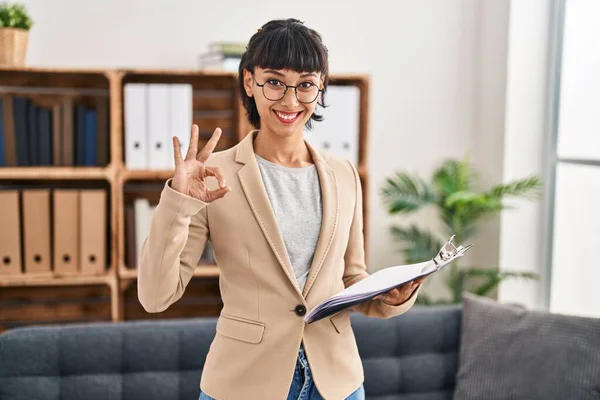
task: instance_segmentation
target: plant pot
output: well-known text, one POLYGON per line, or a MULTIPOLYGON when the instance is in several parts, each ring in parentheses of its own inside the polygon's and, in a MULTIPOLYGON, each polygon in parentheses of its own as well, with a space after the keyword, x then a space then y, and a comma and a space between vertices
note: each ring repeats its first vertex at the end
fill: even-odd
POLYGON ((28 41, 28 30, 16 28, 0 28, 0 65, 11 66, 23 66, 25 63, 25 58, 28 41))

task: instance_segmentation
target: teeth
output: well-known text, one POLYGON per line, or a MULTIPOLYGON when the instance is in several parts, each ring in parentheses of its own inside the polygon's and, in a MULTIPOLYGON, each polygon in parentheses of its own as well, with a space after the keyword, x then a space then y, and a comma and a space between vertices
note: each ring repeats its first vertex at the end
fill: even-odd
POLYGON ((276 111, 277 114, 280 118, 288 120, 293 120, 298 114, 299 113, 287 114, 281 113, 276 111))

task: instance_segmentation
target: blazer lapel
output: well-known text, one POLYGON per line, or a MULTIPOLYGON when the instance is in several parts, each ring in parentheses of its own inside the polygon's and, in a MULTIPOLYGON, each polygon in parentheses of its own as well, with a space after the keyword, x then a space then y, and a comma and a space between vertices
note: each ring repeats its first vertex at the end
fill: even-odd
POLYGON ((278 261, 291 282, 301 296, 305 297, 315 280, 332 243, 338 220, 338 192, 337 181, 334 170, 327 163, 327 157, 316 150, 307 141, 306 143, 315 163, 320 181, 323 210, 321 228, 309 275, 303 292, 301 292, 296 280, 295 276, 283 238, 280 231, 266 191, 254 153, 253 140, 258 130, 253 130, 239 143, 236 154, 236 161, 244 165, 238 172, 238 176, 245 195, 259 225, 278 261))
POLYGON ((303 292, 305 298, 317 277, 332 243, 337 226, 339 212, 337 179, 334 170, 327 163, 326 155, 323 155, 306 142, 307 146, 311 153, 318 172, 320 183, 323 213, 320 232, 310 271, 303 292))

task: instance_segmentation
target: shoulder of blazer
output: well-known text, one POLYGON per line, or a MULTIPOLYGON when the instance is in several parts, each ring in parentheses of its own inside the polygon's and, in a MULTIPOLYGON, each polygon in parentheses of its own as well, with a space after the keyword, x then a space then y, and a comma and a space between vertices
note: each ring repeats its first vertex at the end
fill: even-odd
POLYGON ((236 145, 226 149, 219 151, 213 152, 206 163, 207 166, 211 166, 223 168, 234 166, 238 164, 235 162, 236 152, 236 147, 239 145, 236 145))
POLYGON ((360 178, 357 169, 349 160, 323 150, 318 150, 324 160, 326 160, 328 166, 335 174, 337 185, 339 190, 345 193, 356 193, 360 184, 360 178))
POLYGON ((336 172, 337 177, 345 180, 354 181, 358 174, 356 168, 348 159, 340 157, 334 154, 328 152, 324 150, 318 150, 324 159, 327 160, 327 164, 336 172))

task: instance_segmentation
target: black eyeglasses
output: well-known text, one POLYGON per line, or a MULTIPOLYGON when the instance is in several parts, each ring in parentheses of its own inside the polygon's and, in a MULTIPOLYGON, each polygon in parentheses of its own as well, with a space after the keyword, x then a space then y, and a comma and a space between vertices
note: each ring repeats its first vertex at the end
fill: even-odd
POLYGON ((276 79, 270 79, 260 85, 253 76, 256 85, 262 88, 263 94, 269 101, 277 101, 285 97, 288 88, 293 88, 297 99, 300 103, 308 104, 313 102, 317 99, 320 92, 323 92, 323 89, 319 89, 319 87, 310 81, 303 82, 296 86, 288 85, 276 79))

